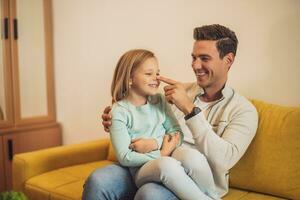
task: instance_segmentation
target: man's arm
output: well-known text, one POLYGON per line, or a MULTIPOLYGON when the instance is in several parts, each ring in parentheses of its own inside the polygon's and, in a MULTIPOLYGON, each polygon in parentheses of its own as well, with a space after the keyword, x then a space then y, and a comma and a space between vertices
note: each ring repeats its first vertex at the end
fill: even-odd
POLYGON ((168 85, 164 87, 165 95, 167 101, 172 104, 175 104, 178 109, 182 111, 185 115, 191 112, 193 108, 195 105, 194 104, 188 96, 185 89, 184 84, 181 83, 171 79, 161 76, 159 76, 158 79, 163 82, 168 84, 168 85))
MULTIPOLYGON (((225 129, 221 137, 214 132, 211 126, 207 121, 202 113, 200 113, 186 121, 186 123, 193 135, 197 149, 206 156, 209 161, 220 170, 229 170, 242 156, 251 142, 256 132, 258 120, 256 109, 249 103, 244 103, 244 108, 242 105, 240 108, 233 116, 231 120, 225 129)), ((178 109, 182 111, 185 115, 191 112, 194 105, 188 97, 182 83, 163 77, 159 77, 158 79, 168 84, 165 88, 165 96, 168 101, 175 104, 178 109)))
POLYGON ((234 114, 232 118, 228 123, 221 137, 214 132, 211 126, 204 117, 202 113, 199 114, 186 121, 186 123, 193 135, 196 147, 200 152, 204 154, 212 165, 219 170, 223 170, 226 171, 233 167, 243 155, 254 137, 256 132, 258 120, 257 112, 253 106, 249 106, 245 108, 242 108, 234 114))
POLYGON ((103 127, 106 132, 109 132, 109 128, 111 125, 111 106, 107 106, 104 110, 101 117, 102 119, 102 123, 103 127))

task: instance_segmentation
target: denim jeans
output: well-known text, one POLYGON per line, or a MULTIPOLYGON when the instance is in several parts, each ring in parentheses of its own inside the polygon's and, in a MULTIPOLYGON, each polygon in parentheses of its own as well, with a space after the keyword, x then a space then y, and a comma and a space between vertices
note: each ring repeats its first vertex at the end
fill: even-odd
POLYGON ((85 183, 84 188, 82 199, 85 200, 147 200, 151 200, 155 199, 164 200, 178 200, 178 198, 170 191, 159 183, 148 183, 137 189, 128 168, 115 164, 109 166, 97 169, 89 176, 85 183))

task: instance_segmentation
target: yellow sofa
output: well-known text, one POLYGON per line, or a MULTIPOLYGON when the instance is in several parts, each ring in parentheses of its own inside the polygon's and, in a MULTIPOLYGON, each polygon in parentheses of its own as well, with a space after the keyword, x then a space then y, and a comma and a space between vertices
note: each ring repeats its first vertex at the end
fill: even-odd
MULTIPOLYGON (((279 106, 253 100, 259 114, 259 125, 257 134, 243 158, 237 164, 230 172, 230 192, 222 199, 227 200, 268 200, 291 199, 300 199, 300 108, 279 106)), ((13 184, 14 190, 23 191, 32 200, 62 200, 81 199, 84 181, 91 172, 97 168, 105 166, 115 162, 115 157, 108 138, 81 144, 71 145, 15 155, 13 161, 13 184)))

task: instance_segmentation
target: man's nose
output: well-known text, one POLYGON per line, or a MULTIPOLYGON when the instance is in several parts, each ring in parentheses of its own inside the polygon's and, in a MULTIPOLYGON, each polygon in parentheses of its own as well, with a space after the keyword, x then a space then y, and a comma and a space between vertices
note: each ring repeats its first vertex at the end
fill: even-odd
POLYGON ((195 59, 192 63, 193 70, 194 69, 201 69, 202 67, 202 63, 200 59, 199 58, 195 59))

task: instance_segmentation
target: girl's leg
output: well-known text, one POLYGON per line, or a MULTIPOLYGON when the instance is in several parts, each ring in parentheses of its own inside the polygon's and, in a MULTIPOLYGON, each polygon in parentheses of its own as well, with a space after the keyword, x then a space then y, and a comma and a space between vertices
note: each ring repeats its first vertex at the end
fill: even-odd
POLYGON ((205 156, 197 150, 195 149, 183 147, 179 147, 173 152, 172 157, 179 161, 180 161, 186 172, 192 179, 197 185, 202 192, 214 199, 220 199, 220 198, 216 190, 216 188, 212 172, 208 162, 205 156))
POLYGON ((134 200, 179 200, 174 193, 173 194, 170 190, 160 183, 155 183, 151 182, 153 183, 147 183, 140 187, 137 192, 135 196, 134 200))
POLYGON ((136 173, 135 180, 136 184, 139 188, 145 184, 151 182, 160 182, 164 184, 164 185, 178 196, 179 199, 190 200, 210 200, 211 198, 203 193, 198 187, 195 183, 186 173, 180 162, 171 157, 162 157, 148 162, 140 168, 140 170, 136 173))

